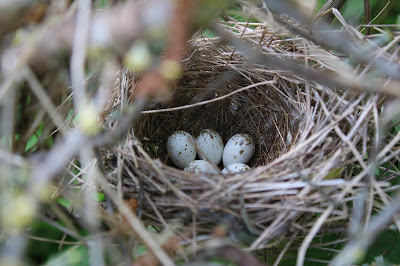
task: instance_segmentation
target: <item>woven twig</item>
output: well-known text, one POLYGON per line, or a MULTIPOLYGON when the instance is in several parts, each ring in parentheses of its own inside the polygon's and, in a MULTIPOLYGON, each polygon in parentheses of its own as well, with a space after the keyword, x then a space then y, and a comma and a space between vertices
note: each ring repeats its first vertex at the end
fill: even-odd
MULTIPOLYGON (((219 38, 210 39, 203 36, 190 42, 190 48, 184 61, 184 71, 168 102, 153 101, 123 145, 111 152, 122 156, 123 185, 122 190, 124 196, 138 198, 144 189, 152 203, 143 202, 143 218, 146 223, 159 227, 177 221, 197 232, 197 238, 209 234, 214 226, 228 220, 232 222, 231 236, 248 244, 252 250, 275 246, 285 237, 310 235, 304 245, 305 249, 322 226, 326 232, 340 225, 343 231, 351 215, 347 202, 354 200, 354 195, 359 188, 369 186, 368 173, 372 169, 367 160, 371 139, 376 129, 381 127, 378 117, 383 99, 379 96, 359 93, 342 88, 334 88, 279 69, 249 62, 243 54, 228 46, 221 44, 219 38), (249 133, 256 143, 256 152, 249 164, 253 169, 237 176, 211 175, 197 175, 176 169, 169 160, 165 145, 167 137, 175 130, 185 130, 196 136, 204 128, 216 129, 226 142, 234 133, 249 133), (245 240, 239 237, 239 232, 247 232, 251 240, 245 240), (318 220, 314 214, 322 214, 318 220), (239 200, 244 199, 244 206, 239 200)), ((227 22, 226 27, 229 31, 250 43, 261 54, 294 60, 299 64, 350 77, 357 76, 357 71, 345 66, 341 58, 316 46, 305 39, 292 37, 284 32, 278 34, 271 29, 255 23, 249 28, 243 23, 227 22)), ((119 80, 115 95, 109 104, 109 108, 120 108, 121 100, 135 81, 131 73, 124 72, 119 80)), ((387 162, 399 154, 396 137, 377 157, 379 162, 387 162)), ((373 182, 371 201, 377 193, 382 197, 390 188, 389 177, 373 182)), ((109 179, 111 184, 116 184, 114 167, 109 163, 109 179)), ((110 116, 105 119, 111 123, 114 119, 110 116)), ((392 178, 397 177, 399 173, 392 173, 392 178)))

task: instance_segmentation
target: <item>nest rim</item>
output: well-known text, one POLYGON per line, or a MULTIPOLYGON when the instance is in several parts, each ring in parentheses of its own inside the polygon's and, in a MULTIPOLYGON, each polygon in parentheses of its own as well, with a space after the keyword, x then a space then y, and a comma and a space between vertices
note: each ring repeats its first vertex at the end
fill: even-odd
MULTIPOLYGON (((130 173, 125 175, 124 182, 126 195, 137 195, 140 186, 151 194, 154 206, 162 211, 163 217, 151 218, 159 225, 164 221, 175 220, 188 210, 193 214, 204 213, 204 210, 229 214, 240 220, 243 207, 247 210, 249 218, 260 231, 268 229, 272 232, 269 237, 261 236, 249 246, 252 250, 262 248, 265 240, 277 236, 283 224, 287 224, 302 218, 307 213, 314 212, 321 213, 325 211, 321 198, 335 203, 339 209, 331 212, 332 216, 344 217, 348 216, 346 204, 340 202, 348 193, 346 187, 352 171, 346 167, 354 156, 343 135, 350 134, 354 143, 366 142, 366 136, 362 132, 368 129, 368 122, 371 118, 371 104, 375 99, 325 86, 315 82, 310 82, 299 76, 256 64, 249 64, 239 52, 233 53, 229 47, 220 45, 217 39, 198 38, 191 41, 190 45, 194 48, 183 62, 194 61, 196 51, 210 51, 221 54, 218 58, 198 57, 213 68, 223 68, 230 67, 241 75, 250 69, 269 77, 276 77, 258 81, 263 82, 279 80, 280 87, 267 83, 267 85, 292 106, 291 113, 293 120, 298 128, 289 134, 280 134, 279 139, 285 141, 285 137, 290 140, 278 156, 255 167, 245 173, 229 176, 218 174, 211 175, 188 173, 167 164, 162 160, 152 157, 134 129, 130 134, 122 146, 124 161, 131 165, 122 167, 130 173), (244 199, 244 205, 240 205, 240 198, 244 199), (274 216, 278 221, 272 223, 274 216)), ((303 55, 302 60, 313 60, 316 68, 325 66, 318 61, 322 52, 331 60, 338 59, 328 52, 315 49, 315 54, 305 52, 306 47, 314 47, 304 39, 290 39, 288 48, 281 39, 289 36, 282 35, 271 41, 271 46, 260 52, 273 52, 278 56, 303 55)), ((158 103, 158 111, 151 106, 144 114, 179 112, 197 104, 202 105, 219 97, 225 100, 225 95, 235 94, 235 90, 212 98, 168 106, 158 103)), ((233 28, 239 32, 247 31, 241 37, 256 45, 260 40, 261 32, 257 29, 248 29, 240 25, 234 25, 233 28)), ((252 81, 249 88, 245 86, 237 86, 238 94, 257 88, 257 82, 252 81)), ((217 222, 208 216, 196 223, 212 225, 217 222)), ((130 82, 125 80, 127 87, 131 87, 130 82)), ((360 178, 352 182, 360 182, 360 178)))

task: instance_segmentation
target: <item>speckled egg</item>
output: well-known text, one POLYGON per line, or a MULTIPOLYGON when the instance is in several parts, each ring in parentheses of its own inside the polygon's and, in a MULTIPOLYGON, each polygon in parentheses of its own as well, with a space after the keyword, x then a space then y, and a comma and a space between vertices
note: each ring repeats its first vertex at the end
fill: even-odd
MULTIPOLYGON (((220 163, 222 157, 223 149, 223 141, 220 135, 215 130, 209 129, 205 129, 200 132, 200 133, 196 140, 196 143, 199 149, 209 161, 216 165, 220 163)), ((202 155, 198 152, 198 156, 200 159, 204 159, 202 155)))
POLYGON ((223 161, 224 167, 236 163, 241 163, 246 164, 251 158, 253 156, 255 147, 254 142, 248 134, 240 133, 241 134, 236 134, 231 137, 228 141, 223 151, 223 161))
POLYGON ((167 149, 169 153, 169 156, 171 160, 178 168, 183 169, 188 166, 190 162, 195 160, 196 156, 195 140, 191 134, 187 132, 183 131, 176 131, 167 139, 167 149))
POLYGON ((248 165, 241 163, 233 163, 235 164, 231 164, 224 168, 221 173, 224 174, 237 174, 245 172, 251 169, 248 165))
POLYGON ((188 166, 184 169, 184 171, 191 172, 198 174, 204 173, 205 174, 216 174, 220 172, 218 171, 213 166, 213 165, 207 161, 203 160, 197 160, 190 162, 188 166))

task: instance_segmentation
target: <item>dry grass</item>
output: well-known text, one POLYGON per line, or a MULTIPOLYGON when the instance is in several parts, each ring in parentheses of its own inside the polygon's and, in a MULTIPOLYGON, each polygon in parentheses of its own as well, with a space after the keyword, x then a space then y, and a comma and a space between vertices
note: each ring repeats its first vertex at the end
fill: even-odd
MULTIPOLYGON (((143 221, 160 229, 178 221, 181 227, 175 230, 181 233, 189 229, 195 233, 190 241, 201 241, 202 237, 211 234, 214 227, 222 223, 230 223, 231 236, 246 243, 253 250, 277 246, 284 238, 293 240, 292 236, 307 236, 302 246, 304 252, 319 230, 328 232, 339 226, 344 233, 352 214, 350 204, 359 190, 372 185, 369 197, 371 211, 376 192, 382 196, 390 184, 384 180, 377 181, 368 179, 368 172, 372 168, 367 163, 368 154, 371 150, 371 140, 380 126, 377 116, 381 113, 382 97, 327 86, 281 70, 249 62, 243 54, 221 43, 219 38, 211 39, 203 36, 190 42, 190 48, 184 61, 184 71, 169 101, 160 102, 155 99, 122 145, 110 152, 119 164, 109 164, 109 181, 127 198, 139 198, 142 193, 146 195, 141 205, 143 209, 143 221), (195 135, 204 128, 213 128, 221 134, 225 142, 235 133, 248 132, 256 142, 256 152, 250 163, 252 170, 237 176, 211 175, 196 175, 176 169, 168 159, 165 144, 168 137, 174 130, 185 130, 195 135), (245 241, 238 236, 240 232, 246 232, 251 237, 245 241), (119 180, 124 186, 117 186, 119 180)), ((349 76, 368 75, 360 70, 349 73, 343 68, 341 58, 319 48, 303 38, 293 38, 283 32, 278 33, 256 24, 251 29, 242 23, 227 23, 226 28, 251 44, 261 53, 268 56, 294 60, 301 65, 311 66, 315 69, 349 76)), ((132 73, 122 72, 115 91, 116 97, 110 101, 109 107, 119 108, 123 97, 127 96, 135 81, 132 73)), ((370 220, 370 210, 365 219, 370 220)))

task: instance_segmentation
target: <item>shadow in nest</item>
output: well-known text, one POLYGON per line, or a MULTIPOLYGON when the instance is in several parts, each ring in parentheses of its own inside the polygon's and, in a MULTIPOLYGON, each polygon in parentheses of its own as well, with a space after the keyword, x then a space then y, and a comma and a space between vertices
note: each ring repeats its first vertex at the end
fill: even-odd
POLYGON ((214 48, 210 44, 210 47, 193 47, 189 58, 184 63, 184 72, 168 101, 161 103, 153 102, 134 129, 135 135, 152 158, 157 158, 168 165, 173 166, 172 162, 168 159, 166 144, 168 138, 174 131, 181 130, 187 131, 196 137, 202 129, 215 129, 222 137, 225 144, 232 135, 239 133, 248 133, 256 143, 255 154, 249 163, 250 167, 254 167, 266 164, 279 156, 282 152, 286 152, 292 143, 298 131, 298 123, 301 123, 301 111, 293 100, 296 96, 288 81, 283 79, 277 79, 274 74, 266 72, 264 68, 259 68, 243 64, 240 56, 227 47, 214 48))

